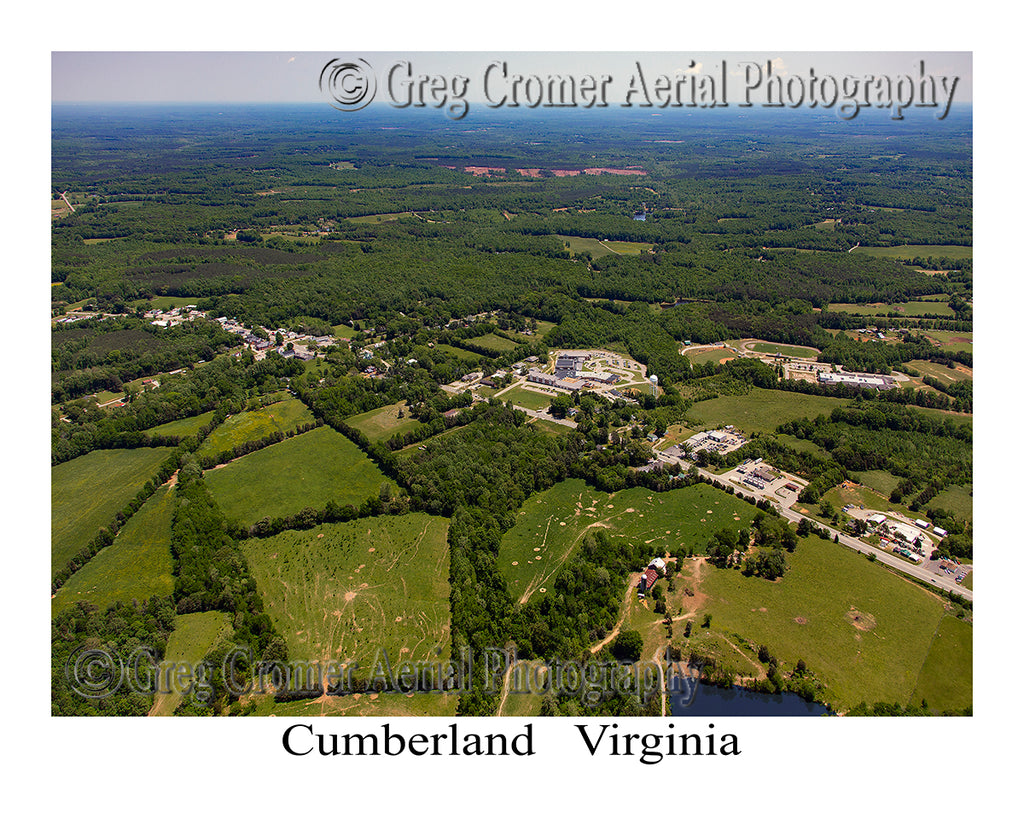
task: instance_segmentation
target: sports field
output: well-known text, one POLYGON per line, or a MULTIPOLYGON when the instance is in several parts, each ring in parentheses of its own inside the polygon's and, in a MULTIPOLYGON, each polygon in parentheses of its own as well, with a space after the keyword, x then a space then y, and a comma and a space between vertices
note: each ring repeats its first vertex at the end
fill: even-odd
POLYGON ((517 386, 500 394, 500 400, 504 402, 510 401, 515 405, 533 410, 544 410, 550 405, 553 394, 544 394, 517 386))
POLYGON ((237 414, 230 416, 209 435, 197 451, 198 455, 214 455, 231 450, 236 446, 247 441, 256 441, 276 431, 285 432, 296 429, 300 425, 311 423, 316 420, 310 410, 298 399, 290 398, 262 408, 237 414))
POLYGON ((321 510, 332 500, 339 505, 351 504, 357 507, 371 495, 377 495, 382 485, 388 484, 394 492, 395 486, 354 443, 330 427, 323 426, 205 472, 205 483, 226 516, 250 525, 262 519, 295 514, 308 507, 321 510))
POLYGON ((373 671, 378 649, 385 650, 392 667, 405 660, 435 660, 448 657, 450 644, 448 520, 419 513, 398 516, 361 519, 345 523, 325 524, 307 531, 287 531, 267 539, 251 538, 241 544, 271 620, 287 642, 289 660, 358 662, 361 669, 373 671))
POLYGON ((111 545, 101 550, 59 589, 52 601, 52 613, 56 614, 79 601, 88 601, 104 608, 117 601, 145 600, 152 596, 166 596, 172 593, 174 584, 172 560, 170 550, 171 523, 174 510, 174 492, 169 486, 163 486, 128 520, 111 545))
POLYGON ((610 537, 627 537, 641 540, 650 547, 650 558, 691 548, 700 553, 711 533, 722 527, 739 529, 750 525, 755 510, 752 506, 704 483, 664 493, 654 493, 640 487, 610 494, 592 489, 579 479, 570 479, 527 499, 517 516, 516 524, 503 536, 497 562, 514 600, 523 603, 536 594, 544 594, 590 529, 603 528, 610 537))
POLYGON ((99 529, 110 524, 115 516, 155 474, 158 467, 173 450, 167 447, 97 450, 51 468, 51 574, 55 574, 99 533, 99 529))
POLYGON ((421 427, 422 423, 410 415, 406 402, 402 401, 345 419, 348 425, 363 432, 371 442, 384 441, 397 434, 413 431, 421 427), (403 413, 403 417, 399 418, 399 412, 403 413))

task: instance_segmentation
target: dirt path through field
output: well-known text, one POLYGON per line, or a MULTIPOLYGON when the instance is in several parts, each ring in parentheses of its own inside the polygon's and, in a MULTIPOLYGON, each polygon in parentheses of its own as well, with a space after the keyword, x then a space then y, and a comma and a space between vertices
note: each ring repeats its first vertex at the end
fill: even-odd
POLYGON ((633 600, 635 599, 635 590, 640 578, 640 573, 632 573, 629 577, 625 594, 623 601, 619 618, 612 631, 599 642, 590 648, 591 653, 595 654, 617 637, 620 632, 622 626, 631 609, 633 600))

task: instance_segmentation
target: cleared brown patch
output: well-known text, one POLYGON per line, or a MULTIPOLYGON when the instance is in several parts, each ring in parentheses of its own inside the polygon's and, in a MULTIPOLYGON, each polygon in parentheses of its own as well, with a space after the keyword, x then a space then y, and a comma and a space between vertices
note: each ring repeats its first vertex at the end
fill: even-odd
POLYGON ((795 617, 794 622, 800 625, 806 625, 808 622, 807 618, 801 617, 795 617))
POLYGON ((874 616, 869 614, 852 609, 846 613, 845 617, 848 622, 860 631, 869 631, 875 628, 876 624, 874 616))

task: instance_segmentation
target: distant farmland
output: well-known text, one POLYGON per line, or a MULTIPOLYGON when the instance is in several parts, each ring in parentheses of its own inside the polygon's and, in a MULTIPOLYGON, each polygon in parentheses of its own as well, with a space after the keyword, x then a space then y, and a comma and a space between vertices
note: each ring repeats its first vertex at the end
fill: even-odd
POLYGON ((394 485, 356 445, 332 428, 324 426, 255 452, 205 473, 205 481, 214 498, 226 516, 250 525, 265 517, 281 517, 295 514, 308 507, 322 509, 332 500, 339 505, 351 504, 357 507, 371 495, 377 495, 382 485, 387 484, 394 490, 394 485))

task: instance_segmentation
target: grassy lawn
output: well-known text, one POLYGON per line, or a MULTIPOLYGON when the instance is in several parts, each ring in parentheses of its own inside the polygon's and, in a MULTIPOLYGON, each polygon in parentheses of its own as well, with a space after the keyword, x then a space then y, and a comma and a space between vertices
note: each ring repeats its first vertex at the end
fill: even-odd
POLYGON ((390 405, 348 418, 345 423, 363 432, 371 442, 384 441, 397 434, 413 431, 421 427, 423 423, 410 416, 406 402, 401 402, 390 405), (399 410, 403 413, 403 418, 398 417, 399 410))
POLYGON ((166 596, 172 593, 174 584, 172 560, 170 550, 171 523, 174 510, 174 492, 167 486, 158 488, 156 492, 123 527, 112 544, 99 552, 59 589, 52 601, 52 613, 56 614, 79 601, 86 600, 97 605, 102 609, 117 601, 145 600, 152 596, 166 596))
POLYGON ((322 510, 331 499, 340 505, 351 504, 358 507, 365 499, 378 493, 383 484, 394 485, 356 445, 330 427, 324 426, 253 453, 205 473, 206 484, 226 516, 250 525, 266 517, 288 516, 309 507, 322 510))
POLYGON ((188 436, 196 435, 200 429, 210 423, 215 413, 212 411, 199 415, 181 419, 163 424, 144 431, 149 435, 188 436))
POLYGON ((944 365, 929 361, 919 360, 911 360, 905 365, 918 371, 924 376, 928 376, 947 384, 965 380, 972 380, 973 376, 972 370, 963 365, 958 365, 956 369, 951 369, 944 365))
POLYGON ((110 524, 117 512, 123 508, 155 473, 159 465, 173 450, 167 447, 133 449, 97 450, 51 468, 51 573, 55 574, 99 533, 99 529, 110 524))
POLYGON ((516 524, 503 537, 496 563, 516 601, 543 593, 590 529, 601 528, 611 537, 639 538, 649 545, 651 556, 693 548, 699 553, 712 532, 724 526, 742 528, 750 524, 754 513, 753 507, 718 489, 701 484, 660 494, 638 487, 610 495, 590 488, 581 479, 570 479, 529 498, 518 513, 516 524))
POLYGON ((535 419, 530 422, 537 430, 543 434, 550 436, 566 434, 572 430, 566 425, 543 419, 535 419))
POLYGON ((652 245, 648 243, 633 242, 627 241, 606 241, 602 244, 617 254, 634 255, 638 255, 651 249, 652 245))
POLYGON ((948 710, 960 710, 973 704, 973 678, 972 671, 973 649, 973 626, 952 616, 945 616, 939 624, 910 701, 917 705, 924 699, 932 711, 939 713, 948 710))
POLYGON ((356 334, 356 332, 352 327, 347 324, 340 324, 332 326, 332 333, 336 338, 347 339, 353 338, 356 334))
POLYGON ((665 435, 656 443, 651 447, 658 452, 687 440, 696 433, 686 426, 678 424, 674 424, 667 427, 665 435))
POLYGON ((386 651, 392 666, 405 660, 447 659, 450 647, 448 520, 419 513, 398 516, 363 519, 344 523, 326 524, 307 531, 287 531, 267 539, 252 538, 243 542, 243 549, 271 619, 286 641, 290 660, 358 662, 362 670, 358 676, 373 672, 379 648, 386 651))
POLYGON ((757 578, 747 578, 737 571, 706 566, 699 590, 708 597, 700 612, 712 614, 712 631, 767 646, 791 670, 800 658, 827 686, 826 698, 841 710, 862 702, 911 702, 937 626, 944 615, 942 600, 895 574, 838 545, 813 536, 802 540, 795 552, 786 556, 791 568, 780 581, 770 582, 757 578))
POLYGON ((500 396, 500 400, 507 402, 511 400, 513 404, 532 410, 540 410, 545 409, 549 406, 553 396, 549 394, 542 394, 532 390, 517 386, 505 392, 500 396))
POLYGON ((245 442, 258 440, 276 431, 285 432, 296 429, 300 425, 316 421, 310 410, 298 399, 291 398, 259 409, 240 413, 230 416, 209 435, 197 451, 197 455, 214 455, 231 450, 237 445, 245 442))
POLYGON ((482 336, 465 340, 469 343, 499 353, 507 352, 516 348, 516 343, 502 336, 497 335, 492 332, 482 336))
MULTIPOLYGON (((184 664, 193 670, 221 640, 229 637, 232 632, 231 617, 226 612, 211 611, 176 616, 175 627, 169 638, 162 667, 169 668, 174 664, 184 664)), ((184 690, 175 685, 173 672, 169 677, 162 677, 161 692, 154 695, 154 701, 150 716, 171 716, 182 700, 184 690)))
POLYGON ((411 212, 402 212, 398 213, 394 213, 378 214, 355 217, 348 217, 348 221, 359 224, 378 224, 392 221, 396 221, 400 218, 411 217, 415 215, 411 212))
POLYGON ((928 505, 934 508, 940 508, 950 511, 960 520, 967 521, 973 519, 973 506, 972 485, 957 485, 948 488, 939 493, 935 497, 928 505))
POLYGON ((443 352, 450 356, 469 362, 478 362, 482 357, 478 354, 449 345, 440 343, 435 346, 435 349, 443 352))
POLYGON ((912 301, 899 303, 874 305, 868 304, 835 303, 829 305, 828 310, 834 312, 841 312, 863 316, 885 316, 892 312, 899 313, 909 317, 922 316, 927 314, 953 317, 954 313, 948 304, 932 301, 912 301))
POLYGON ((610 248, 606 247, 597 239, 562 235, 557 236, 564 243, 568 243, 570 252, 575 255, 586 252, 591 254, 592 258, 597 259, 603 256, 612 254, 614 252, 610 248))
POLYGON ((884 470, 871 470, 851 475, 853 479, 862 484, 874 490, 881 495, 888 497, 900 482, 899 478, 884 470))
POLYGON ((938 343, 944 351, 953 352, 973 352, 973 333, 960 331, 951 331, 927 330, 922 334, 938 343))
POLYGON ((754 432, 773 432, 781 423, 801 418, 813 418, 820 414, 828 414, 835 408, 846 404, 847 400, 823 396, 803 395, 798 393, 755 388, 745 395, 721 397, 695 403, 688 415, 708 427, 718 428, 731 423, 748 435, 754 432))
POLYGON ((758 353, 778 355, 803 358, 815 358, 820 351, 814 348, 808 347, 778 344, 766 342, 757 342, 750 345, 750 349, 758 353))

